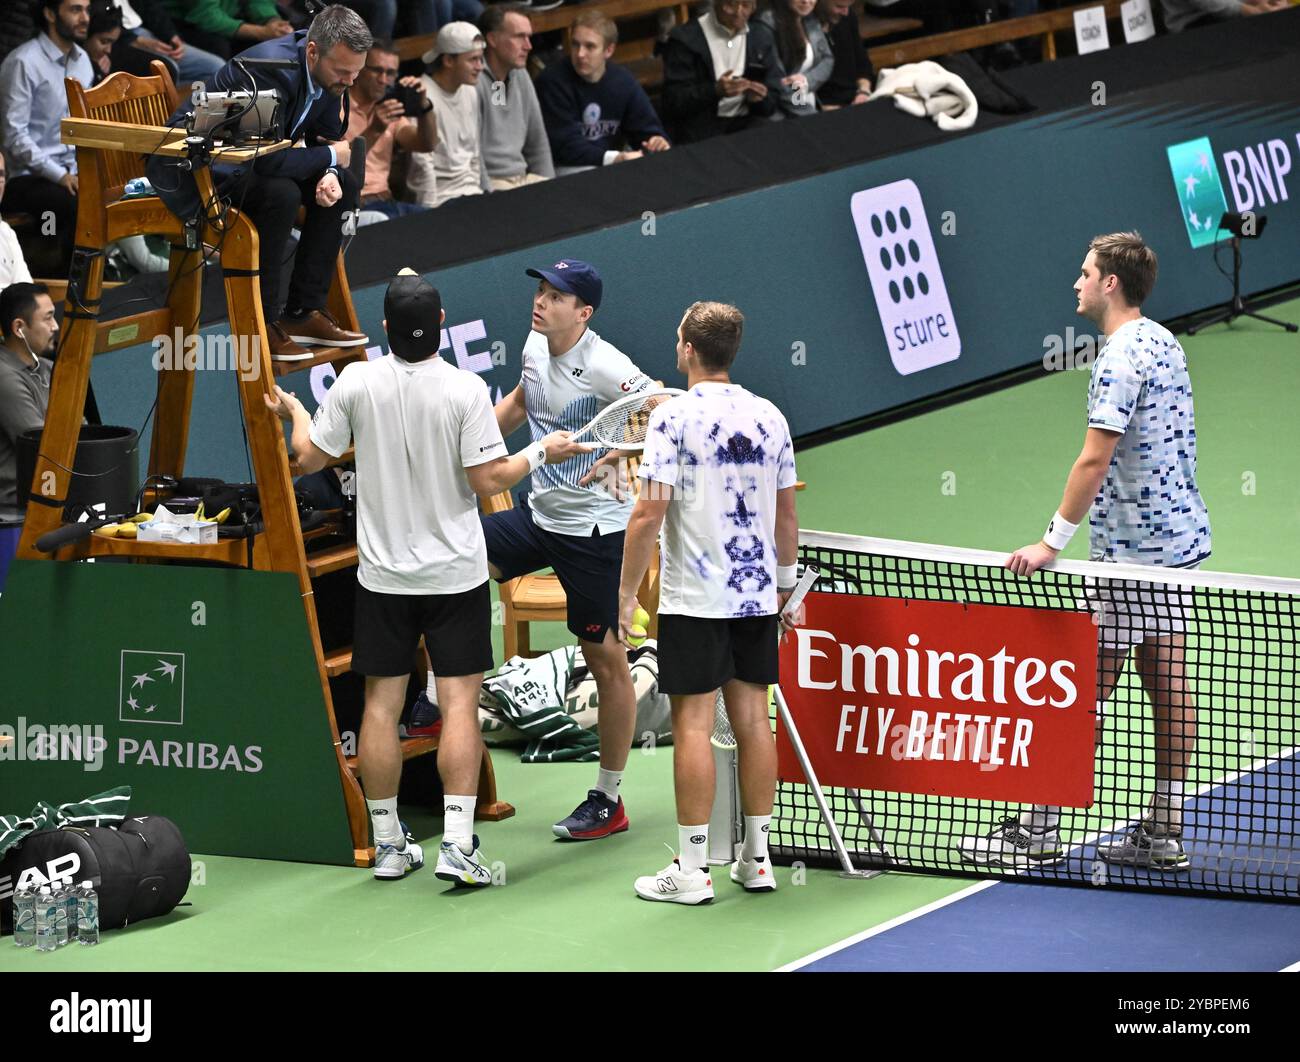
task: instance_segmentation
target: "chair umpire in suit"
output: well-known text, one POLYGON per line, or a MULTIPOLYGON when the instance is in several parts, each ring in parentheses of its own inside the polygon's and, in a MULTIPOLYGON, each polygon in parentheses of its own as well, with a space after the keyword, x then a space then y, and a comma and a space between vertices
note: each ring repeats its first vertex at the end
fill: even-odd
MULTIPOLYGON (((343 233, 344 213, 358 207, 358 180, 349 172, 350 146, 344 142, 349 112, 348 90, 362 69, 373 37, 356 12, 337 4, 324 8, 306 30, 263 42, 244 51, 237 58, 293 60, 294 69, 250 67, 248 75, 230 61, 209 78, 208 91, 248 90, 250 73, 259 90, 274 89, 279 94, 283 137, 304 144, 259 157, 250 165, 212 165, 218 194, 240 208, 255 222, 259 232, 261 295, 273 360, 290 361, 312 357, 300 344, 351 346, 367 343, 367 336, 341 328, 325 310, 329 285, 343 233), (306 210, 285 305, 280 307, 281 274, 286 249, 300 206, 306 210)), ((175 159, 149 156, 145 174, 164 203, 183 220, 197 216, 200 198, 192 174, 178 167, 175 159)), ((194 105, 187 99, 168 120, 171 126, 183 125, 194 105)))

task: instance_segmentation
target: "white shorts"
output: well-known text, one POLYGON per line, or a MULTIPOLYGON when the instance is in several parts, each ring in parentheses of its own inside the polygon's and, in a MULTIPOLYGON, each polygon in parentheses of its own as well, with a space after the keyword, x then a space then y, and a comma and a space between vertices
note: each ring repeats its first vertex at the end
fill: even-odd
MULTIPOLYGON (((1089 587, 1085 592, 1086 606, 1099 630, 1099 645, 1109 649, 1127 649, 1153 638, 1164 638, 1185 634, 1194 605, 1194 594, 1190 589, 1166 584, 1117 579, 1089 587)), ((1194 570, 1200 564, 1193 564, 1177 570, 1194 570)))

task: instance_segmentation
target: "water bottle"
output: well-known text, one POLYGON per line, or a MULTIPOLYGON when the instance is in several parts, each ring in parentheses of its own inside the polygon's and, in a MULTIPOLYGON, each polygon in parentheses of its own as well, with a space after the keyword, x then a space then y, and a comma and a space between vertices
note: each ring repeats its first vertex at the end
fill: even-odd
POLYGON ((13 898, 14 940, 17 947, 30 947, 36 945, 36 916, 37 896, 28 887, 24 886, 15 892, 13 898))
POLYGON ((72 942, 78 938, 78 925, 79 891, 74 881, 69 881, 64 887, 65 911, 65 922, 67 929, 67 942, 72 942))
POLYGON ((80 945, 93 946, 100 942, 98 904, 97 894, 90 880, 82 882, 78 895, 77 940, 80 945))
POLYGON ((68 905, 68 895, 67 888, 60 881, 55 881, 52 886, 52 902, 56 909, 54 916, 56 947, 61 948, 69 942, 69 929, 67 917, 68 905))
POLYGON ((36 903, 36 946, 38 951, 55 951, 58 947, 57 935, 58 920, 61 908, 56 905, 49 886, 42 886, 36 903))

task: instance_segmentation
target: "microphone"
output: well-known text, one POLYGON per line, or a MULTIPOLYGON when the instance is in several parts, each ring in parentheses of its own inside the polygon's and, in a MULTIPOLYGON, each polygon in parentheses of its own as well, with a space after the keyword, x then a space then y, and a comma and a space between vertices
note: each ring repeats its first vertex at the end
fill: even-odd
POLYGON ((38 538, 35 544, 37 550, 46 553, 53 553, 64 547, 86 539, 96 529, 119 521, 101 519, 98 520, 67 524, 38 538))

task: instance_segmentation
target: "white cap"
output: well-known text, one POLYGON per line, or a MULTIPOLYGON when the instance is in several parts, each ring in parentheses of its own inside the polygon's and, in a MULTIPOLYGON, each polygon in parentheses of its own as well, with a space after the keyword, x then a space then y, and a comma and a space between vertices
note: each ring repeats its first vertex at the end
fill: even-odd
POLYGON ((93 884, 91 880, 86 880, 81 883, 81 887, 84 888, 89 889, 93 888, 93 884))
POLYGON ((40 894, 47 895, 51 893, 50 886, 46 885, 41 887, 40 894))
POLYGON ((484 38, 476 26, 471 23, 463 21, 453 21, 442 26, 438 32, 434 46, 423 54, 422 61, 427 65, 434 63, 438 55, 457 55, 469 52, 485 44, 484 38))

